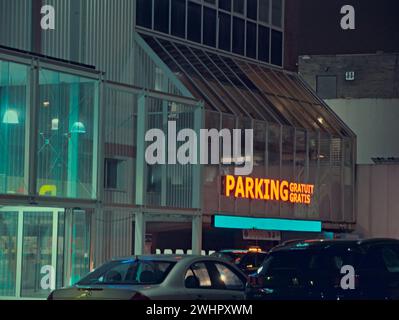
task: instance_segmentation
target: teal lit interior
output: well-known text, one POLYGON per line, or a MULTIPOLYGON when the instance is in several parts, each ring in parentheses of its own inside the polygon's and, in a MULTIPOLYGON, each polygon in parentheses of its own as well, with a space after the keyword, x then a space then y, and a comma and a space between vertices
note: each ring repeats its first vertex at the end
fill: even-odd
POLYGON ((25 139, 26 129, 26 114, 28 102, 27 98, 28 76, 28 67, 24 65, 4 61, 0 61, 0 194, 27 194, 27 175, 26 160, 27 147, 25 139))
POLYGON ((322 224, 321 221, 299 220, 294 220, 271 218, 260 218, 244 217, 232 216, 214 215, 214 227, 219 228, 242 229, 270 230, 277 231, 285 231, 308 232, 321 232, 322 228, 322 224))

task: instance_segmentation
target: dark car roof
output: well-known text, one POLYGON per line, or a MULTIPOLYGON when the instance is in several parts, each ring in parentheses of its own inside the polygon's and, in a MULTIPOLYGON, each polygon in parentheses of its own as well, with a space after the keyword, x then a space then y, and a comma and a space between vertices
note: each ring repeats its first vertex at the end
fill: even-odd
POLYGON ((338 239, 334 240, 325 240, 321 239, 307 240, 290 243, 282 246, 278 246, 272 249, 272 252, 288 251, 297 250, 322 250, 335 247, 354 247, 365 248, 369 247, 373 245, 382 244, 395 244, 399 245, 399 240, 395 239, 383 238, 373 238, 375 239, 353 240, 342 240, 338 239))

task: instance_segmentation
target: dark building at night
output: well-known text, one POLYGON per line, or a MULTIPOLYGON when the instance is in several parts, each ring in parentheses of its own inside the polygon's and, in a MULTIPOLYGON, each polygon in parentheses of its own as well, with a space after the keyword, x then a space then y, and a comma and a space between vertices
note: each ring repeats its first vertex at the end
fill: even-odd
POLYGON ((113 257, 135 254, 163 252, 206 253, 224 248, 245 248, 254 243, 267 248, 279 241, 301 237, 324 237, 328 234, 353 231, 355 227, 355 187, 356 135, 295 72, 285 70, 288 42, 293 41, 293 36, 286 33, 285 0, 136 0, 45 0, 41 1, 1 0, 0 5, 0 149, 0 297, 43 298, 50 292, 40 286, 41 267, 50 266, 55 269, 56 287, 72 284, 94 267, 113 257), (169 122, 173 122, 177 131, 188 128, 198 133, 203 129, 253 130, 254 153, 239 157, 218 157, 216 164, 148 164, 145 160, 147 130, 157 129, 171 136, 169 122), (55 11, 55 30, 41 30, 38 10, 43 4, 53 6, 55 11), (253 171, 247 178, 236 175, 231 162, 253 162, 253 171), (260 231, 254 238, 248 237, 252 228, 260 231))

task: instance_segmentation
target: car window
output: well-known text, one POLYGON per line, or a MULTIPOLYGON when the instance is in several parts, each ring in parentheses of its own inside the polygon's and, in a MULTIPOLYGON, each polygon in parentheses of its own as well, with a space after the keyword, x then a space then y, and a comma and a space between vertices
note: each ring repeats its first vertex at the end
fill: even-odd
POLYGON ((389 272, 394 273, 399 272, 399 252, 398 248, 391 248, 387 247, 382 249, 382 257, 386 268, 389 272))
POLYGON ((78 283, 79 285, 102 284, 128 284, 132 285, 139 284, 160 284, 166 277, 175 263, 174 262, 152 261, 130 260, 125 260, 121 261, 113 261, 105 264, 92 272, 78 283))
POLYGON ((219 274, 220 283, 221 282, 222 282, 227 290, 243 290, 244 288, 244 284, 236 274, 235 272, 225 265, 217 263, 215 263, 216 268, 219 274))
POLYGON ((251 253, 242 257, 242 258, 239 264, 242 267, 248 267, 252 268, 259 267, 263 262, 267 255, 266 253, 251 253))
POLYGON ((208 288, 212 286, 211 280, 206 266, 204 263, 196 263, 192 265, 189 268, 186 273, 185 278, 186 279, 190 276, 194 276, 198 279, 200 288, 208 288))
POLYGON ((325 252, 325 266, 328 271, 335 273, 340 273, 343 266, 351 265, 355 268, 358 266, 360 259, 360 254, 356 251, 351 248, 342 246, 342 248, 334 248, 325 252))

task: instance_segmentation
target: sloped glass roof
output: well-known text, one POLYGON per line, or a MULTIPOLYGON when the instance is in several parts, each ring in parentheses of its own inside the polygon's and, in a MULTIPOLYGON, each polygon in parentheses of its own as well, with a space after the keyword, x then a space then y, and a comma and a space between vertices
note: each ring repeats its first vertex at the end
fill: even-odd
POLYGON ((259 63, 232 56, 228 56, 179 42, 147 34, 139 34, 143 39, 192 94, 196 99, 204 101, 206 109, 269 122, 314 131, 319 130, 334 136, 354 136, 349 128, 345 126, 327 105, 311 91, 297 75, 259 63))

